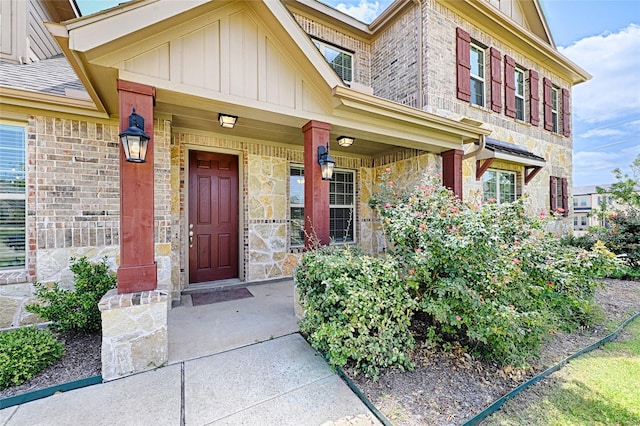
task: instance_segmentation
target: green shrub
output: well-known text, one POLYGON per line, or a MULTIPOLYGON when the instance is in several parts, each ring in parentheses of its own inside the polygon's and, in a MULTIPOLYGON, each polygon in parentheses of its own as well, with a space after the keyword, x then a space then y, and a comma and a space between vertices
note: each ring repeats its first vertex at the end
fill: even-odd
POLYGON ((377 378, 380 368, 393 366, 402 369, 413 368, 406 351, 415 344, 409 329, 413 313, 417 307, 411 282, 404 281, 400 275, 398 266, 393 259, 379 259, 366 256, 351 248, 337 249, 322 248, 304 253, 295 274, 295 280, 305 312, 305 317, 300 323, 300 330, 307 335, 312 346, 325 354, 332 365, 342 367, 349 361, 355 362, 355 371, 362 371, 369 377, 377 378))
POLYGON ((67 290, 60 288, 59 283, 54 283, 51 288, 42 283, 35 283, 37 303, 25 307, 28 311, 36 314, 46 320, 53 322, 55 328, 62 331, 77 330, 96 331, 101 329, 101 317, 98 304, 103 295, 109 290, 116 287, 116 277, 108 268, 105 257, 100 263, 90 263, 85 256, 79 259, 71 258, 70 268, 74 275, 75 285, 73 290, 67 290))
POLYGON ((422 299, 421 304, 431 328, 429 334, 434 340, 458 342, 489 360, 504 364, 525 364, 527 359, 538 352, 545 337, 556 328, 568 330, 592 323, 598 314, 593 298, 598 282, 596 278, 614 270, 616 266, 614 255, 601 244, 589 251, 563 245, 546 230, 547 216, 530 217, 525 214, 523 200, 512 203, 468 205, 457 198, 439 182, 439 176, 426 177, 421 186, 408 193, 396 190, 388 176, 384 176, 380 193, 373 197, 371 203, 381 216, 385 232, 392 245, 391 253, 417 283, 422 299))
POLYGON ((63 356, 64 352, 64 347, 62 343, 58 342, 52 332, 47 329, 38 329, 34 327, 29 327, 0 332, 0 389, 5 389, 9 387, 18 385, 26 381, 63 356))

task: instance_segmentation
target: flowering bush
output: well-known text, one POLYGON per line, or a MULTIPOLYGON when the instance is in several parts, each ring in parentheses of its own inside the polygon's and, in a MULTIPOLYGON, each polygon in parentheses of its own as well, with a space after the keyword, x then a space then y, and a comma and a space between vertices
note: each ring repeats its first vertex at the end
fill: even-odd
POLYGON ((362 371, 367 375, 376 379, 380 368, 391 366, 403 369, 412 367, 407 351, 414 343, 409 327, 417 304, 413 297, 415 290, 410 288, 412 282, 402 282, 399 273, 399 267, 393 259, 377 259, 362 255, 359 251, 347 247, 343 249, 324 248, 306 252, 295 272, 295 280, 305 312, 305 317, 300 323, 300 328, 314 348, 323 351, 333 366, 343 366, 350 360, 354 362, 356 371, 362 371))
POLYGON ((592 321, 596 312, 593 299, 598 277, 615 267, 614 255, 601 244, 591 251, 561 245, 558 239, 545 231, 546 215, 531 217, 524 214, 523 200, 505 204, 488 203, 476 206, 463 203, 439 182, 439 175, 426 176, 421 185, 410 192, 396 191, 389 176, 382 176, 381 190, 369 203, 379 212, 387 236, 393 247, 391 252, 402 267, 410 289, 415 287, 417 297, 430 322, 430 336, 439 341, 455 340, 467 345, 472 350, 495 362, 521 364, 538 351, 544 338, 557 327, 567 329, 592 321))

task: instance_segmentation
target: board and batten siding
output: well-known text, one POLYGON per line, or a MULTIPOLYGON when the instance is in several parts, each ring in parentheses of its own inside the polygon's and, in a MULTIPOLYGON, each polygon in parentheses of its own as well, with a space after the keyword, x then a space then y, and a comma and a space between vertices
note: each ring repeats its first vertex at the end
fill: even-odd
MULTIPOLYGON (((274 105, 290 110, 323 112, 327 109, 316 99, 318 94, 303 66, 283 48, 276 37, 251 10, 232 6, 211 12, 180 27, 180 33, 173 32, 168 38, 140 53, 136 52, 121 62, 112 65, 132 73, 151 77, 168 82, 167 86, 185 93, 193 93, 202 97, 214 99, 229 95, 264 104, 265 110, 274 105)), ((157 88, 164 83, 158 81, 157 88)))

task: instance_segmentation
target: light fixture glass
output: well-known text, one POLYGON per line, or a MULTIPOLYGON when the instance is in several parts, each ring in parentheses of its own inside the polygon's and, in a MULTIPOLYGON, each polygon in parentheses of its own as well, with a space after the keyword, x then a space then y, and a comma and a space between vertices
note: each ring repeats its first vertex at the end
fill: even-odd
POLYGON ((236 124, 238 118, 239 117, 230 115, 219 113, 218 119, 221 127, 226 128, 234 128, 236 124))
POLYGON ((355 140, 355 138, 354 137, 346 136, 339 136, 337 139, 338 144, 343 147, 348 147, 352 145, 355 140))
POLYGON ((329 145, 327 142, 327 146, 318 146, 318 162, 321 167, 322 180, 331 181, 335 164, 335 160, 329 155, 329 145))
POLYGON ((146 162, 146 157, 148 145, 150 138, 144 131, 144 118, 136 113, 135 108, 133 108, 132 113, 129 117, 129 127, 118 135, 121 139, 126 161, 137 163, 142 163, 146 162))

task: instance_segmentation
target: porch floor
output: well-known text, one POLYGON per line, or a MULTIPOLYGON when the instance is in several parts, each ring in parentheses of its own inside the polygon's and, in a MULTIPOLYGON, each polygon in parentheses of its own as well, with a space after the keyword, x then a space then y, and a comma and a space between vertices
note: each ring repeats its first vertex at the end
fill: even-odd
POLYGON ((247 287, 254 297, 191 307, 190 296, 183 296, 182 305, 170 310, 168 314, 169 364, 173 364, 230 350, 294 333, 299 331, 294 311, 294 285, 292 280, 252 285, 247 287))

